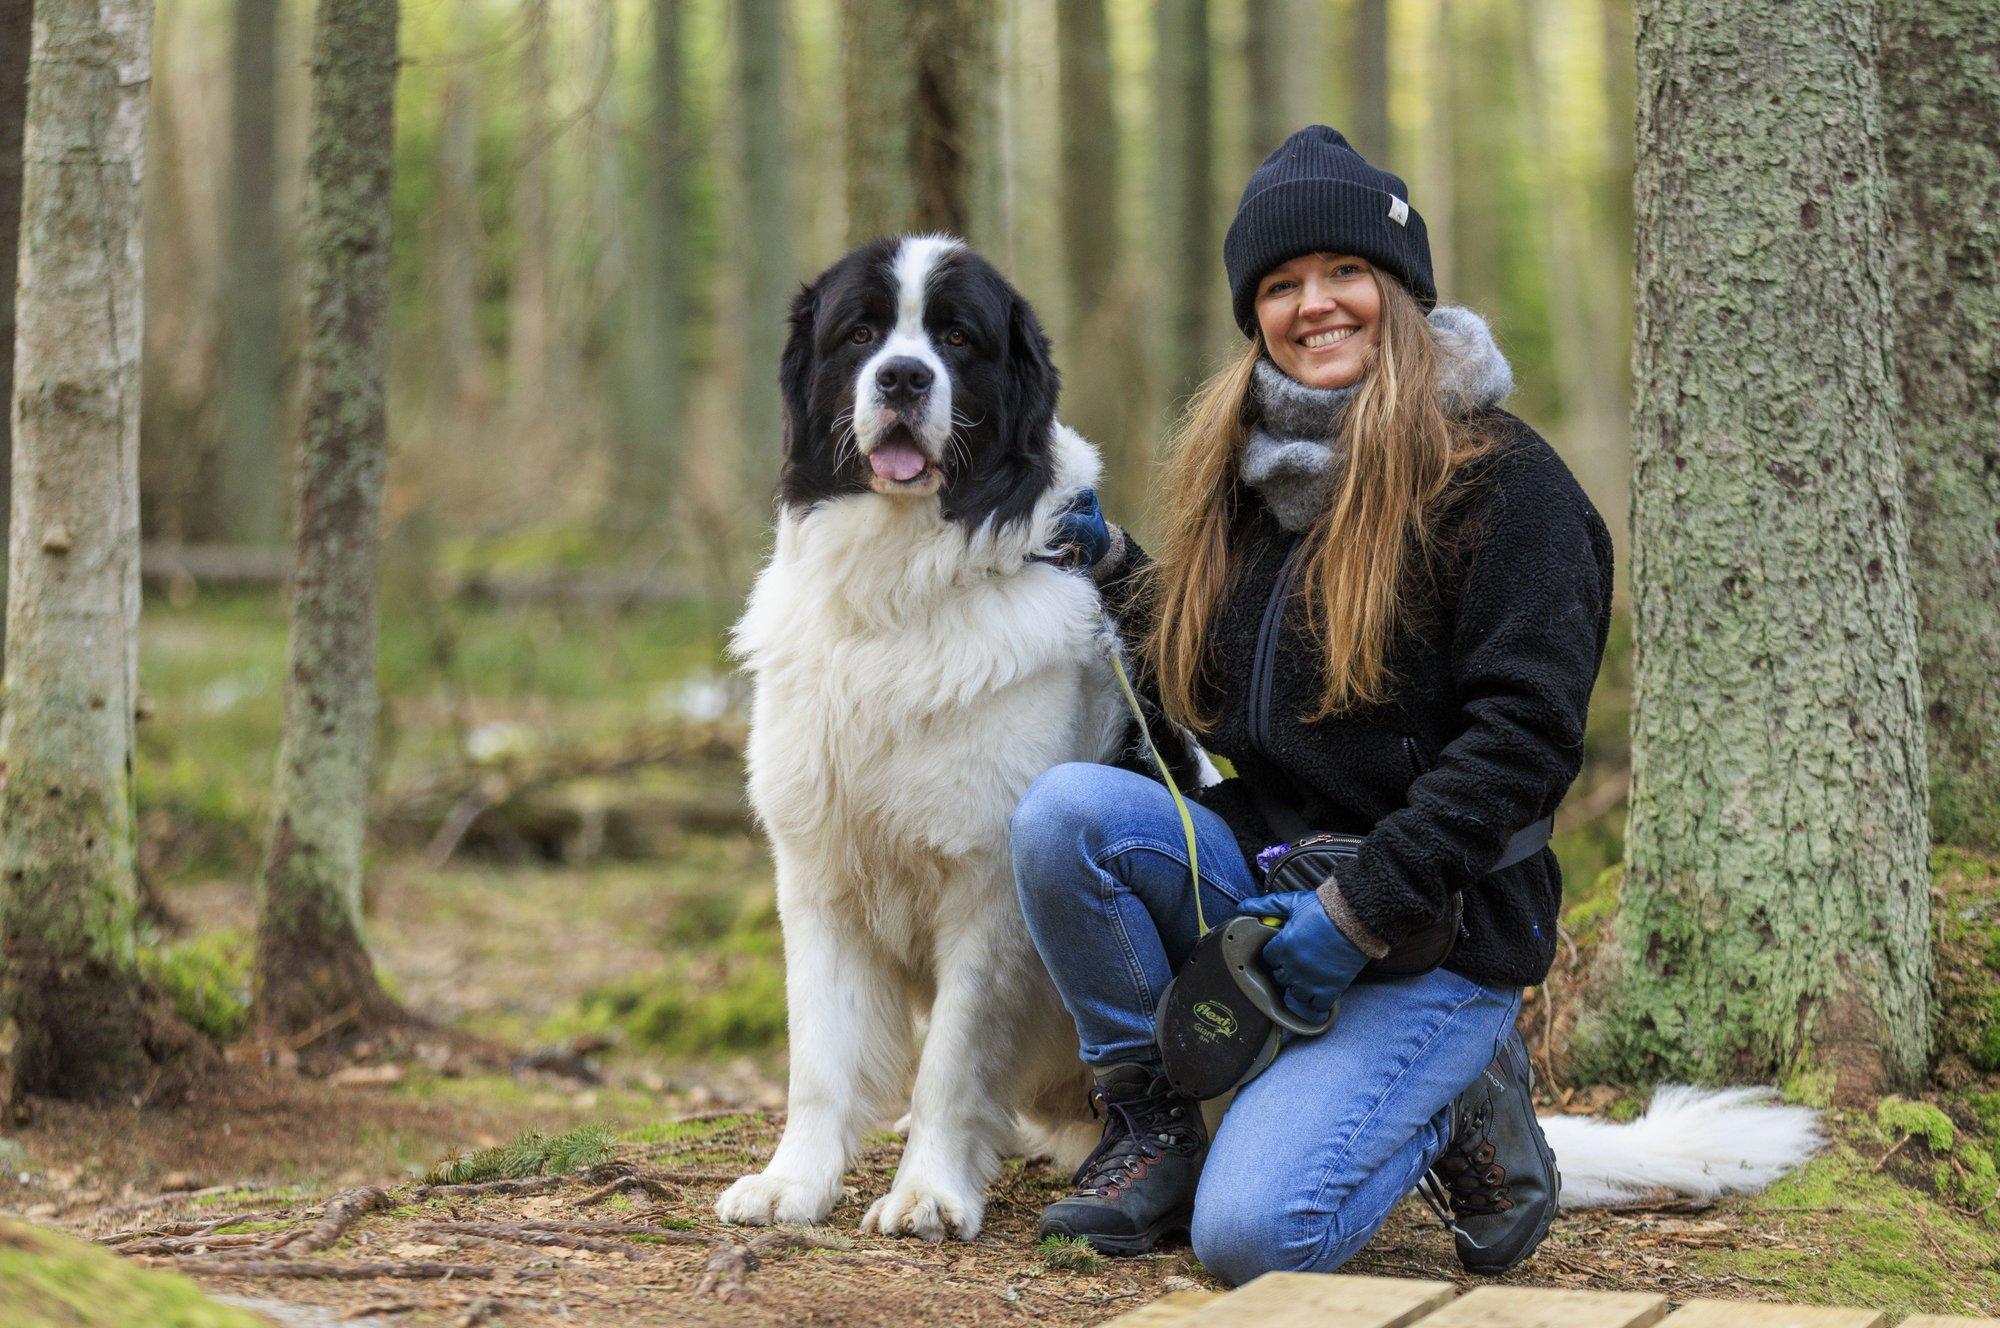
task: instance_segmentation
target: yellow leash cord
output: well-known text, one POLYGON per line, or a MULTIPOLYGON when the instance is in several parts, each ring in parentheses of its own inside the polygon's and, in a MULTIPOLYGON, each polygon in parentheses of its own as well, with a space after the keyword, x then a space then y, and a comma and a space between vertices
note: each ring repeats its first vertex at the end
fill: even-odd
POLYGON ((1195 827, 1191 814, 1167 764, 1152 740, 1149 728, 1121 659, 1120 651, 1114 643, 1109 652, 1112 666, 1126 702, 1139 728, 1148 752, 1176 807, 1184 832, 1199 935, 1205 936, 1209 931, 1201 903, 1195 827))

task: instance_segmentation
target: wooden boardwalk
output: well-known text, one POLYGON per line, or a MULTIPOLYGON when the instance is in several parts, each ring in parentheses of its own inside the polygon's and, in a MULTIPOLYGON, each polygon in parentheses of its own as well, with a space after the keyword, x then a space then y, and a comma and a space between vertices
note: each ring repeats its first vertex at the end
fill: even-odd
MULTIPOLYGON (((1353 1276, 1271 1273, 1231 1292, 1181 1291, 1107 1321, 1099 1328, 1647 1328, 1669 1319, 1664 1328, 1888 1328, 1889 1317, 1881 1311, 1697 1299, 1674 1311, 1666 1297, 1650 1293, 1620 1293, 1520 1287, 1480 1287, 1461 1295, 1454 1285, 1442 1282, 1353 1276)), ((1921 1315, 1903 1319, 1897 1328, 2000 1328, 2000 1319, 1921 1315)))

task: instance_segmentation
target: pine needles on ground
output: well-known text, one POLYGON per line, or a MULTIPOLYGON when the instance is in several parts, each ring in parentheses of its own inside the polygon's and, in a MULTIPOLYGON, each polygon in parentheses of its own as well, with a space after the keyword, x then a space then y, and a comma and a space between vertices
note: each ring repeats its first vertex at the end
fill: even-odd
POLYGON ((520 1179, 544 1174, 555 1175, 584 1170, 610 1160, 616 1140, 614 1132, 600 1124, 588 1124, 555 1136, 532 1130, 511 1143, 468 1153, 435 1165, 425 1177, 424 1184, 437 1185, 473 1183, 501 1179, 520 1179))

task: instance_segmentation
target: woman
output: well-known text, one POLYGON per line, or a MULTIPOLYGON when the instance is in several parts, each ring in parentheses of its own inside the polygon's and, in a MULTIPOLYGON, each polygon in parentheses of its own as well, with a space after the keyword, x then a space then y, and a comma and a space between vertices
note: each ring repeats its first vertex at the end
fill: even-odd
POLYGON ((1603 522, 1548 444, 1498 405, 1512 377, 1477 315, 1436 305, 1425 230, 1401 180, 1366 163, 1336 131, 1317 125, 1295 134, 1253 174, 1225 243, 1225 264, 1246 351, 1197 394, 1168 462, 1163 549, 1155 562, 1091 509, 1075 514, 1072 534, 1141 655, 1144 678, 1168 714, 1233 763, 1236 777, 1200 792, 1194 811, 1206 917, 1248 912, 1285 919, 1265 955, 1294 1009, 1340 1012, 1327 1034, 1288 1040, 1270 1067, 1238 1092, 1210 1143, 1196 1102, 1176 1097, 1160 1072, 1152 1019, 1159 993, 1198 939, 1181 823, 1162 785, 1108 765, 1059 765, 1032 786, 1013 818, 1015 869, 1026 920, 1077 1027, 1106 1128, 1070 1195, 1045 1211, 1040 1234, 1072 1234, 1110 1252, 1135 1252, 1184 1227, 1204 1265, 1232 1283, 1272 1270, 1331 1271, 1357 1251, 1429 1169, 1443 1188, 1461 1261, 1474 1272, 1503 1272, 1531 1254, 1553 1217, 1559 1179, 1529 1103, 1531 1074, 1515 1025, 1523 987, 1542 981, 1553 958, 1561 882, 1548 850, 1493 872, 1511 835, 1550 814, 1579 770, 1588 699, 1608 631, 1611 547, 1603 522), (1353 869, 1311 891, 1263 895, 1252 862, 1278 835, 1263 808, 1288 805, 1313 828, 1366 833, 1353 869), (1366 962, 1443 915, 1451 891, 1463 891, 1464 922, 1446 965, 1417 979, 1353 982, 1366 962))

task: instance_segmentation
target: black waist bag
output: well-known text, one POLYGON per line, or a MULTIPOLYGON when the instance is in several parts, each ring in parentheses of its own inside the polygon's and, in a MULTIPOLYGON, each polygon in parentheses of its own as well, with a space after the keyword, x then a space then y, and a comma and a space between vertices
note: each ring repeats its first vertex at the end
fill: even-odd
MULTIPOLYGON (((1267 863, 1258 855, 1265 874, 1265 893, 1316 890, 1331 875, 1337 880, 1354 869, 1362 836, 1335 832, 1312 832, 1296 810, 1272 796, 1266 789, 1250 787, 1264 818, 1273 831, 1288 842, 1267 863)), ((1445 908, 1439 920, 1401 940, 1385 956, 1369 961, 1356 980, 1384 980, 1422 975, 1442 965, 1448 957, 1459 934, 1464 907, 1460 891, 1448 891, 1445 908)), ((1490 871, 1505 869, 1539 852, 1550 840, 1553 816, 1542 818, 1513 835, 1490 871)))

